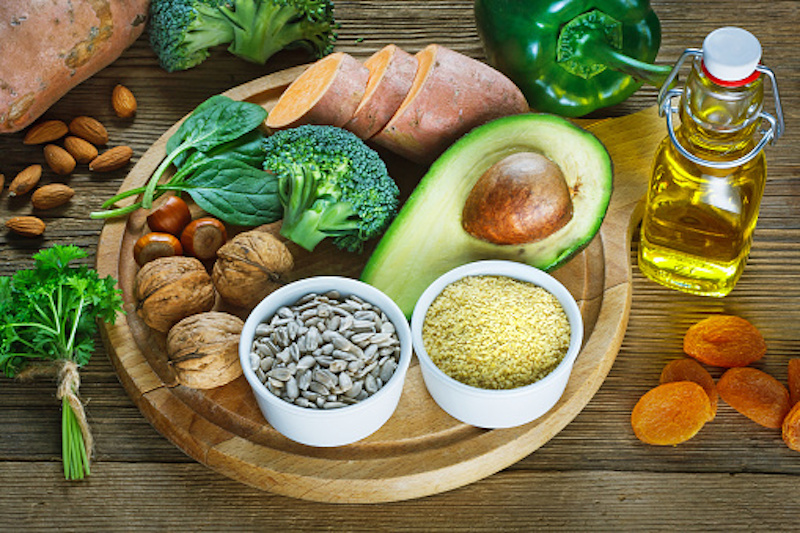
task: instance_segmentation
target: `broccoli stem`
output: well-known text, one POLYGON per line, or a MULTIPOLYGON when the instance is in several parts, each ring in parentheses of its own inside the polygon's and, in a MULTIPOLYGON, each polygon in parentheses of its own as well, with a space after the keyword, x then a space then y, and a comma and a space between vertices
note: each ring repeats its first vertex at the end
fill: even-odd
POLYGON ((280 180, 279 192, 284 208, 284 216, 280 232, 283 236, 311 252, 321 240, 327 237, 350 233, 358 229, 358 225, 355 212, 350 204, 341 202, 331 197, 318 195, 318 174, 305 166, 295 165, 289 176, 282 176, 280 180))
POLYGON ((219 7, 219 11, 229 19, 232 25, 233 38, 228 49, 231 53, 248 60, 263 64, 273 55, 295 41, 303 40, 306 36, 303 25, 299 22, 292 22, 293 18, 297 16, 297 11, 294 7, 271 2, 237 2, 233 7, 225 5, 219 7))

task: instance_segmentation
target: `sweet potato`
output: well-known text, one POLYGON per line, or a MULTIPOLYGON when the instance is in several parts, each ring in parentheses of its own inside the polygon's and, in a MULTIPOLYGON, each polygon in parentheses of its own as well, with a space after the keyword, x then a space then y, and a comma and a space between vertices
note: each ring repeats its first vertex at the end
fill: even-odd
POLYGON ((352 56, 342 52, 336 52, 325 57, 314 63, 289 85, 269 114, 266 123, 269 128, 282 129, 308 124, 320 124, 341 127, 351 119, 364 95, 369 77, 369 70, 352 56))
POLYGON ((365 93, 352 118, 344 127, 362 139, 367 140, 384 127, 400 106, 411 87, 417 70, 417 60, 414 55, 408 53, 394 45, 390 44, 378 51, 365 61, 364 65, 370 72, 365 93))
POLYGON ((498 117, 530 111, 527 103, 520 90, 503 74, 484 63, 439 45, 432 44, 417 53, 418 68, 412 87, 396 113, 382 130, 372 138, 376 143, 413 161, 427 163, 442 153, 450 144, 475 127, 498 117))
POLYGON ((2 47, 0 58, 0 132, 16 132, 30 124, 71 89, 112 62, 139 37, 144 28, 149 4, 148 0, 111 1, 107 0, 53 0, 46 2, 31 2, 27 0, 3 0, 0 4, 0 40, 2 47))

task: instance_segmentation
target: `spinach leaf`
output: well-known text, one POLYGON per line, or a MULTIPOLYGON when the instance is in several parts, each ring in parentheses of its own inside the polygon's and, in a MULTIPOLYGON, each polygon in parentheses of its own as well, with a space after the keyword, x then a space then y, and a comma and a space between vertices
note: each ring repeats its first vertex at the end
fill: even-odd
POLYGON ((206 152, 215 147, 238 138, 255 129, 265 120, 267 111, 257 104, 236 101, 221 95, 215 95, 199 105, 167 143, 167 155, 151 177, 143 193, 142 207, 151 208, 156 185, 166 170, 176 159, 180 159, 191 150, 206 152))
POLYGON ((195 151, 185 159, 184 163, 177 165, 181 170, 209 159, 225 159, 236 160, 259 169, 263 168, 263 164, 265 157, 265 153, 263 149, 263 141, 266 137, 260 130, 256 129, 236 139, 215 147, 205 152, 195 151))
POLYGON ((282 218, 283 210, 278 193, 278 178, 272 174, 252 167, 239 161, 223 159, 211 159, 199 165, 193 174, 178 182, 169 184, 170 189, 188 193, 197 204, 207 213, 233 225, 252 226, 274 222, 282 218))

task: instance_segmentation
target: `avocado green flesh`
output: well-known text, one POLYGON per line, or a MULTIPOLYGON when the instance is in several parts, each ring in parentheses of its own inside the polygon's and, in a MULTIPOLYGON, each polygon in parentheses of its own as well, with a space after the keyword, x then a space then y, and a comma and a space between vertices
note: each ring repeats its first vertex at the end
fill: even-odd
POLYGON ((450 269, 476 260, 503 259, 522 262, 547 271, 557 268, 583 249, 598 231, 606 212, 612 191, 613 175, 611 159, 602 143, 590 133, 557 116, 542 114, 524 114, 501 118, 477 128, 460 139, 434 163, 415 189, 379 243, 362 272, 361 279, 381 290, 394 300, 406 315, 410 316, 418 298, 431 282, 450 269), (521 151, 539 152, 560 167, 569 187, 578 189, 572 197, 574 212, 571 222, 544 239, 524 245, 498 245, 480 240, 468 234, 461 226, 463 205, 473 186, 488 168, 505 157, 521 151))

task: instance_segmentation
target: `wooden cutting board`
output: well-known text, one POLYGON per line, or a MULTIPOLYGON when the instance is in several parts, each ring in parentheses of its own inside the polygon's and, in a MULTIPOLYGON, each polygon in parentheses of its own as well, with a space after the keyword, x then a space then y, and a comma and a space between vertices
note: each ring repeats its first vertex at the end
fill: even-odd
MULTIPOLYGON (((152 425, 191 457, 225 475, 258 488, 293 497, 326 502, 381 502, 408 499, 442 492, 479 480, 511 465, 546 443, 578 415, 603 383, 621 346, 627 324, 631 300, 630 239, 638 219, 637 208, 646 188, 654 150, 666 131, 654 108, 630 116, 585 124, 608 148, 615 167, 615 187, 609 210, 598 235, 586 250, 555 273, 578 300, 585 322, 585 341, 562 399, 546 416, 521 427, 486 431, 460 423, 438 408, 426 391, 417 361, 413 360, 396 414, 375 434, 352 445, 334 448, 315 448, 293 443, 265 423, 244 377, 217 389, 198 391, 180 385, 165 360, 165 336, 152 331, 135 315, 132 288, 137 267, 132 256, 133 243, 145 230, 144 216, 140 211, 125 219, 111 220, 103 228, 98 247, 97 268, 101 275, 115 276, 124 294, 126 314, 119 315, 115 324, 102 326, 103 339, 123 386, 152 425)), ((327 273, 357 278, 369 254, 346 254, 324 243, 311 254, 293 246, 296 264, 295 279, 327 273)), ((305 68, 301 66, 260 78, 224 93, 233 98, 254 102, 270 109, 287 85, 305 68)), ((176 123, 141 157, 121 186, 121 191, 144 185, 165 154, 165 143, 178 127, 176 123)), ((407 196, 425 170, 385 153, 389 170, 407 196)))

